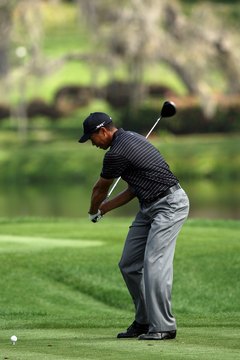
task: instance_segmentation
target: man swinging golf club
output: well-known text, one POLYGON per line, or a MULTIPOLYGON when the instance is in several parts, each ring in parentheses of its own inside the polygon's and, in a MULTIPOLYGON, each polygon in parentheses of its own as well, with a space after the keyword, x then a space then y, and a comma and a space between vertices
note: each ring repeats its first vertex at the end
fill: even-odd
MULTIPOLYGON (((176 239, 184 222, 188 216, 189 208, 188 197, 158 150, 144 137, 134 132, 118 129, 107 114, 99 112, 90 114, 83 122, 84 133, 78 142, 83 143, 90 139, 93 145, 108 151, 105 154, 101 174, 93 188, 89 213, 89 217, 92 222, 97 222, 108 212, 127 203, 135 197, 139 200, 140 208, 129 230, 119 265, 122 274, 135 306, 135 319, 125 332, 120 333, 116 336, 121 339, 136 338, 140 340, 161 340, 174 339, 176 335, 176 322, 171 309, 171 298, 173 275, 173 262, 176 239), (128 184, 127 188, 111 199, 109 190, 115 179, 120 177, 128 184)), ((175 107, 173 103, 165 102, 162 109, 161 116, 157 122, 163 117, 168 117, 174 115, 175 107)))

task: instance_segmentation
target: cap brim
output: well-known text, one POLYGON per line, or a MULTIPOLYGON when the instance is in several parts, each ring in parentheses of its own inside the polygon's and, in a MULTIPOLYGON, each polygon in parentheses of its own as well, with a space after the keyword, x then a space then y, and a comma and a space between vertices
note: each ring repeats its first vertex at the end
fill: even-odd
POLYGON ((87 141, 88 140, 89 140, 91 134, 84 134, 79 140, 78 142, 81 143, 83 143, 87 141))

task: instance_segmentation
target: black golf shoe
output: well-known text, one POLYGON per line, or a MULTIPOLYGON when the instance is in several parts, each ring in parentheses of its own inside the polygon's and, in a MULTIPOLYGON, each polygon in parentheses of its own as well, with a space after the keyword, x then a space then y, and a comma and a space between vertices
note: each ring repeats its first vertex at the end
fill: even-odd
POLYGON ((117 338, 121 338, 123 339, 130 338, 136 338, 140 335, 148 332, 149 326, 146 324, 139 324, 139 323, 135 321, 127 328, 126 332, 119 333, 117 336, 117 338))
POLYGON ((149 332, 145 334, 141 334, 138 338, 140 340, 167 340, 176 338, 176 330, 172 330, 174 331, 164 332, 149 332))

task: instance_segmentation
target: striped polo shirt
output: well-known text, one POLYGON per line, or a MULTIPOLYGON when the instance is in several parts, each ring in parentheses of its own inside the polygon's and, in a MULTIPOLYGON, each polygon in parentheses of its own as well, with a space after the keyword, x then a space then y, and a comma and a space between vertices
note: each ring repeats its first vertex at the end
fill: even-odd
POLYGON ((109 150, 106 153, 104 157, 101 177, 108 179, 122 177, 123 180, 126 181, 140 201, 141 202, 154 200, 170 187, 178 183, 178 179, 173 174, 170 170, 168 165, 158 150, 143 136, 134 132, 118 129, 114 134, 112 143, 109 150))

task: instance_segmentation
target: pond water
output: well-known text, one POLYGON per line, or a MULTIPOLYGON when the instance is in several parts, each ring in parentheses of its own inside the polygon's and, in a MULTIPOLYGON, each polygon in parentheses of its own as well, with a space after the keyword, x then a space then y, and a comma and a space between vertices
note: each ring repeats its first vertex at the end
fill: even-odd
MULTIPOLYGON (((29 216, 52 217, 67 217, 71 218, 86 217, 88 211, 91 188, 87 188, 77 184, 60 185, 56 186, 53 185, 49 186, 43 185, 11 187, 6 185, 0 187, 0 217, 14 217, 29 216)), ((191 207, 189 216, 192 218, 227 219, 240 219, 240 189, 238 181, 217 182, 205 180, 203 181, 192 181, 181 184, 189 196, 191 207)), ((109 213, 108 216, 134 216, 138 208, 138 204, 137 200, 133 200, 132 202, 124 206, 109 213)), ((123 182, 115 191, 115 193, 123 187, 123 182)))

